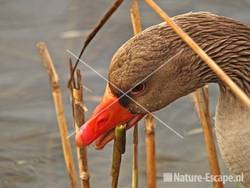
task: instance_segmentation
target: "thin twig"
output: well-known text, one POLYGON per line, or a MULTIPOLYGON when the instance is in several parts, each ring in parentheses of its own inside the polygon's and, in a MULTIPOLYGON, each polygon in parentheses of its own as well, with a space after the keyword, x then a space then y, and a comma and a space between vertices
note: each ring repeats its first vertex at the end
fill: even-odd
POLYGON ((231 90, 240 100, 243 104, 245 104, 250 110, 250 100, 248 96, 239 88, 223 70, 207 55, 205 51, 200 48, 197 43, 178 26, 167 14, 167 13, 162 10, 153 0, 145 0, 148 5, 169 25, 181 38, 181 39, 189 45, 196 54, 200 56, 200 57, 213 71, 231 90))
POLYGON ((57 118, 60 134, 62 145, 64 156, 65 161, 72 188, 77 188, 77 178, 72 156, 71 148, 69 140, 67 138, 68 132, 67 128, 67 124, 65 116, 63 103, 62 100, 62 96, 59 83, 59 78, 54 66, 52 60, 45 43, 41 42, 40 42, 36 45, 38 50, 41 57, 41 59, 48 73, 52 90, 52 94, 54 102, 57 118))
POLYGON ((79 64, 79 61, 85 50, 88 45, 98 32, 103 26, 106 22, 118 8, 121 4, 122 4, 123 0, 115 0, 111 7, 105 14, 97 24, 91 32, 87 37, 87 39, 85 41, 82 49, 75 64, 71 73, 70 80, 69 78, 68 84, 68 88, 70 88, 72 79, 73 76, 78 64, 79 64))
MULTIPOLYGON (((206 85, 205 87, 197 90, 194 94, 194 98, 196 109, 200 119, 203 130, 207 153, 208 153, 208 159, 210 167, 211 173, 214 177, 219 177, 220 173, 219 163, 218 161, 215 144, 213 139, 212 126, 211 119, 209 113, 209 107, 208 92, 208 88, 206 85)), ((214 181, 213 184, 214 184, 214 188, 223 188, 223 183, 219 181, 214 181)))
POLYGON ((112 169, 111 173, 112 177, 112 188, 117 188, 118 184, 118 180, 119 176, 121 162, 122 156, 125 152, 126 138, 126 125, 118 125, 115 129, 115 135, 113 149, 112 169))
MULTIPOLYGON (((85 121, 84 110, 82 109, 83 103, 83 90, 82 77, 80 71, 81 70, 77 70, 76 75, 76 79, 74 75, 73 76, 73 77, 71 85, 71 89, 72 106, 75 130, 77 133, 82 124, 83 125, 85 121)), ((81 182, 81 187, 84 188, 88 188, 90 187, 89 176, 87 158, 87 150, 86 146, 81 148, 77 147, 77 154, 79 170, 81 182)), ((70 60, 70 74, 72 71, 72 63, 70 60)))
MULTIPOLYGON (((133 150, 132 169, 132 188, 138 188, 139 185, 138 180, 138 125, 135 125, 133 135, 133 150)), ((139 11, 138 0, 132 0, 131 3, 130 13, 132 25, 133 27, 134 35, 138 34, 142 30, 141 25, 140 13, 139 11)))
POLYGON ((155 149, 155 124, 154 119, 152 115, 148 114, 145 119, 145 124, 146 142, 146 149, 147 173, 147 182, 148 188, 156 188, 156 168, 155 149))

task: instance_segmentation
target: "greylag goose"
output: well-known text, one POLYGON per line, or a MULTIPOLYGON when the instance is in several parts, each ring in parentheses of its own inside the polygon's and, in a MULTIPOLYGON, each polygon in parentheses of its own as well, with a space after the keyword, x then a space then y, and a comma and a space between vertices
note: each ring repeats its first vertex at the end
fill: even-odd
MULTIPOLYGON (((181 97, 189 94, 209 83, 218 83, 220 90, 220 94, 217 106, 215 122, 215 128, 216 136, 222 157, 226 165, 232 174, 238 175, 244 173, 244 185, 248 188, 250 187, 250 110, 239 101, 208 67, 172 30, 165 22, 160 24, 150 27, 129 40, 122 46, 118 50, 113 57, 109 70, 109 85, 111 93, 107 99, 97 106, 92 116, 79 131, 76 136, 76 141, 79 146, 87 145, 96 140, 97 147, 101 148, 113 138, 112 131, 115 126, 121 123, 127 123, 128 127, 135 125, 143 116, 148 111, 152 112, 161 109, 177 99, 181 97), (157 69, 156 74, 150 74, 157 69), (127 91, 127 96, 122 93, 127 91)), ((250 27, 232 19, 204 12, 189 13, 173 17, 174 21, 200 45, 206 52, 232 79, 236 83, 250 96, 250 27)))

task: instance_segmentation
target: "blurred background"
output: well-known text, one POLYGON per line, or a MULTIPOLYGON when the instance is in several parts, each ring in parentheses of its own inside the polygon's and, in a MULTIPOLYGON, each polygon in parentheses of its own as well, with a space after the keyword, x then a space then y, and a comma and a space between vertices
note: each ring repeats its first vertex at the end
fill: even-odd
MULTIPOLYGON (((69 132, 73 132, 71 106, 69 101, 69 92, 65 84, 69 78, 68 67, 69 54, 65 51, 68 49, 78 55, 85 39, 89 32, 114 0, 28 0, 18 1, 0 0, 0 54, 1 58, 0 71, 0 131, 0 188, 27 188, 31 187, 40 188, 48 187, 59 188, 69 188, 69 183, 62 152, 57 123, 47 75, 41 63, 35 47, 37 41, 46 41, 60 77, 69 128, 69 132)), ((179 100, 157 113, 157 116, 184 136, 182 140, 164 126, 157 121, 156 135, 157 171, 158 187, 184 188, 213 187, 208 183, 164 183, 162 177, 164 172, 176 172, 192 174, 204 174, 209 171, 207 156, 204 145, 204 141, 198 119, 189 96, 179 100)), ((82 59, 88 63, 101 73, 106 76, 109 63, 115 51, 127 40, 132 36, 132 29, 129 12, 130 1, 125 1, 92 42, 82 59)), ((239 20, 246 24, 250 24, 250 0, 155 0, 158 4, 172 16, 192 11, 207 11, 239 20)), ((96 151, 93 147, 89 147, 89 168, 91 175, 91 187, 110 187, 111 181, 110 172, 111 166, 112 144, 108 144, 103 151, 96 151)), ((93 91, 85 91, 85 101, 89 111, 85 116, 89 117, 95 105, 100 101, 106 83, 93 72, 83 65, 78 66, 83 71, 85 85, 93 91)), ((123 157, 119 184, 121 188, 130 187, 131 182, 132 130, 128 134, 126 153, 123 157)), ((139 154, 140 176, 139 181, 140 187, 146 187, 144 128, 141 122, 139 137, 139 154)), ((162 22, 159 18, 144 2, 140 1, 140 9, 142 18, 143 28, 162 22)), ((217 99, 217 88, 214 84, 210 88, 211 104, 211 113, 213 118, 217 99)), ((228 174, 222 161, 220 161, 222 174, 228 174)), ((238 185, 229 182, 226 187, 237 187, 238 185)), ((75 146, 74 137, 71 137, 72 146, 75 146)))

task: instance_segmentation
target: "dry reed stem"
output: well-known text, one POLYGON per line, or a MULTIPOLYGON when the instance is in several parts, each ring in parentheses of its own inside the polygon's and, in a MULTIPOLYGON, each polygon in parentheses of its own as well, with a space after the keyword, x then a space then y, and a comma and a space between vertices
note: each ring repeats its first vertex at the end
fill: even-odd
MULTIPOLYGON (((208 88, 206 85, 205 87, 197 90, 194 94, 194 98, 196 105, 196 109, 200 119, 203 130, 207 153, 208 153, 208 159, 210 167, 211 173, 214 177, 218 177, 218 175, 221 175, 220 172, 219 164, 217 156, 215 144, 213 139, 212 126, 211 119, 209 113, 209 109, 208 92, 208 88)), ((218 181, 214 181, 216 182, 213 182, 214 188, 223 188, 223 183, 218 181)))
POLYGON ((72 71, 70 78, 68 82, 68 88, 70 88, 72 79, 78 64, 79 64, 79 61, 85 50, 88 45, 92 40, 98 32, 103 26, 112 15, 119 7, 122 4, 123 0, 115 0, 111 7, 110 8, 96 25, 87 37, 85 41, 81 51, 75 64, 72 71))
POLYGON ((120 167, 122 158, 122 154, 125 153, 126 137, 126 126, 125 124, 123 125, 118 125, 115 129, 115 135, 113 149, 112 169, 111 172, 112 179, 112 183, 111 187, 113 188, 117 188, 118 184, 119 175, 120 171, 120 167))
POLYGON ((139 184, 138 173, 139 175, 138 168, 138 125, 135 125, 133 135, 133 148, 132 169, 132 183, 131 188, 138 188, 139 184))
MULTIPOLYGON (((84 106, 83 101, 83 88, 82 77, 79 69, 76 73, 76 79, 74 74, 73 76, 70 91, 71 89, 72 107, 74 122, 75 131, 78 132, 80 128, 85 122, 85 114, 84 116, 85 111, 82 106, 84 106)), ((81 148, 77 147, 77 154, 78 164, 81 182, 81 187, 84 188, 88 188, 90 187, 89 176, 87 158, 87 150, 86 146, 81 148)), ((70 60, 70 73, 72 73, 73 68, 72 63, 70 60)))
POLYGON ((243 104, 245 104, 250 110, 250 100, 246 94, 234 83, 231 79, 204 51, 199 47, 197 43, 193 41, 193 39, 182 30, 167 14, 167 13, 162 10, 153 0, 145 0, 148 5, 169 25, 181 38, 183 41, 187 43, 196 54, 200 56, 200 57, 213 71, 231 90, 240 100, 243 104))
POLYGON ((155 148, 155 123, 154 119, 152 115, 148 114, 145 119, 145 124, 146 142, 146 150, 147 174, 147 182, 148 188, 156 188, 156 167, 155 148))
POLYGON ((62 96, 59 83, 59 78, 54 66, 50 55, 46 45, 44 42, 40 42, 36 45, 42 61, 48 73, 52 90, 52 94, 54 102, 56 113, 59 128, 62 145, 67 171, 70 179, 71 187, 73 188, 77 188, 77 178, 72 156, 71 148, 69 140, 67 138, 68 134, 66 118, 65 117, 64 108, 62 100, 62 96))
POLYGON ((140 17, 139 6, 138 0, 131 0, 131 5, 130 12, 131 20, 133 28, 133 31, 135 35, 139 33, 140 31, 141 33, 142 27, 141 21, 140 17))
MULTIPOLYGON (((134 188, 138 188, 139 184, 138 177, 138 127, 139 126, 135 125, 133 135, 133 149, 132 168, 132 183, 131 187, 134 188)), ((139 11, 138 0, 132 0, 131 3, 130 13, 132 25, 133 27, 134 35, 138 34, 142 30, 141 25, 140 13, 139 11)))

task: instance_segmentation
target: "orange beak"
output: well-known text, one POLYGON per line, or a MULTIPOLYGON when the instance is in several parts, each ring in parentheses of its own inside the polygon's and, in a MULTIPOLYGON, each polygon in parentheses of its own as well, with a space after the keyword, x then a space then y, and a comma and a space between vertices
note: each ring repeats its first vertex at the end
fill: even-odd
POLYGON ((98 105, 94 111, 91 118, 83 125, 77 133, 76 136, 76 142, 79 147, 81 147, 86 146, 90 144, 98 138, 100 138, 99 139, 96 144, 96 148, 99 149, 103 148, 105 144, 112 140, 114 136, 112 132, 117 125, 124 123, 128 123, 128 128, 129 128, 137 124, 137 122, 145 115, 141 114, 133 114, 128 111, 128 109, 124 108, 119 102, 118 98, 113 96, 111 98, 111 96, 105 100, 98 105))

